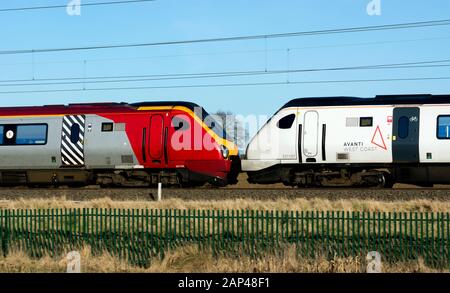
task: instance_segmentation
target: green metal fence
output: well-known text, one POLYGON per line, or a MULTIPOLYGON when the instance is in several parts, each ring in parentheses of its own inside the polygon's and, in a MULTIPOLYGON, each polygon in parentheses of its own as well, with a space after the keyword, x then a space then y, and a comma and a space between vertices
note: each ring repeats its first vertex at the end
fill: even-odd
POLYGON ((131 210, 109 209, 49 209, 47 210, 0 210, 0 240, 2 253, 6 256, 11 249, 19 249, 25 251, 32 257, 39 257, 45 254, 56 256, 89 245, 94 253, 108 252, 140 266, 147 266, 153 257, 163 257, 168 250, 184 245, 195 244, 201 249, 210 250, 215 254, 234 256, 247 255, 254 257, 263 257, 269 253, 278 254, 285 252, 287 247, 294 247, 298 255, 307 258, 313 258, 319 256, 328 258, 354 256, 364 257, 369 251, 379 251, 385 261, 392 262, 414 260, 422 257, 431 267, 450 268, 450 221, 449 213, 383 213, 347 212, 270 211, 238 210, 131 210))

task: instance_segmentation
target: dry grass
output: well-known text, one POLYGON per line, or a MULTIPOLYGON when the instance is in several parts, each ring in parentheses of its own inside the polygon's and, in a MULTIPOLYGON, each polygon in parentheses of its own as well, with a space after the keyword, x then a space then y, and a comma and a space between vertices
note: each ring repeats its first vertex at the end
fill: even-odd
POLYGON ((60 197, 51 199, 29 199, 19 198, 16 200, 0 200, 0 209, 40 209, 63 208, 95 208, 148 209, 204 209, 223 210, 230 209, 277 210, 295 210, 326 211, 393 212, 446 212, 450 211, 450 201, 434 200, 424 200, 394 201, 390 202, 386 201, 353 199, 329 200, 328 199, 284 198, 273 200, 236 199, 208 201, 209 200, 193 200, 171 199, 164 200, 160 202, 140 201, 116 201, 109 198, 104 198, 86 201, 73 201, 60 197))
MULTIPOLYGON (((268 256, 264 259, 256 260, 246 257, 233 258, 225 257, 214 258, 211 253, 205 253, 192 246, 182 248, 169 252, 163 260, 155 259, 147 269, 135 267, 110 255, 92 256, 89 248, 81 250, 81 266, 82 272, 102 273, 123 272, 156 272, 171 273, 182 272, 186 273, 190 272, 194 273, 205 272, 243 273, 284 272, 288 273, 301 272, 332 273, 352 273, 365 272, 365 263, 357 258, 337 258, 331 261, 321 258, 314 260, 301 259, 296 256, 294 249, 288 249, 285 253, 284 257, 268 256)), ((64 257, 58 259, 47 257, 35 260, 20 252, 14 252, 5 258, 0 257, 0 272, 65 272, 67 263, 64 257)), ((406 263, 389 264, 385 263, 382 268, 383 272, 448 272, 448 270, 436 270, 425 266, 422 260, 406 263)))

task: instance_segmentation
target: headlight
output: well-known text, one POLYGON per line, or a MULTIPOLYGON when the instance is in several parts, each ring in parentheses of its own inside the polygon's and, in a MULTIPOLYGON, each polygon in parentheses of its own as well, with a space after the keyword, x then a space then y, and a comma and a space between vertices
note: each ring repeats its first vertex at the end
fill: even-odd
POLYGON ((229 154, 229 152, 228 148, 222 145, 221 148, 223 158, 226 158, 224 159, 228 158, 229 154))

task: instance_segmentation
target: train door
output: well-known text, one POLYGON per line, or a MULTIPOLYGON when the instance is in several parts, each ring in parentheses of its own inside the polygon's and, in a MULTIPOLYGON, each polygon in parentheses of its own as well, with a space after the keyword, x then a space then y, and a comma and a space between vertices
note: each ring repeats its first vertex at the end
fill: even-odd
POLYGON ((167 164, 167 129, 164 122, 164 116, 161 114, 156 114, 151 116, 150 120, 149 143, 149 161, 156 167, 165 167, 167 164))
POLYGON ((317 111, 307 111, 304 116, 304 122, 302 127, 303 129, 303 153, 306 158, 306 162, 316 162, 315 158, 318 154, 318 147, 319 125, 319 115, 317 111))
POLYGON ((80 167, 85 165, 84 147, 85 133, 85 115, 66 115, 63 119, 62 133, 61 148, 61 153, 62 165, 66 167, 80 167))
POLYGON ((392 143, 393 159, 394 163, 419 163, 419 137, 420 109, 416 107, 411 108, 395 108, 393 112, 393 139, 392 143))

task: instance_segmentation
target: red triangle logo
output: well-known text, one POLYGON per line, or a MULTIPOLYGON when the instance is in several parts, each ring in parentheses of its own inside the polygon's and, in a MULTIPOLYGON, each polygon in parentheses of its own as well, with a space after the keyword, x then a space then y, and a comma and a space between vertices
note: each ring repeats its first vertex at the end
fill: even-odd
POLYGON ((371 143, 385 150, 387 150, 387 148, 383 137, 380 129, 379 125, 378 125, 373 136, 371 143))

